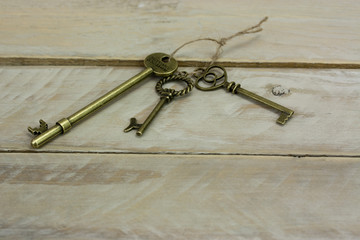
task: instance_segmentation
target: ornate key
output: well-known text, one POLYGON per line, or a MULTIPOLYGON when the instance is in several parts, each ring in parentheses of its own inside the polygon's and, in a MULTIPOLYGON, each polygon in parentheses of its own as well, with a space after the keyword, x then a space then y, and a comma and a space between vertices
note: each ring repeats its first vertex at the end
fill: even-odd
POLYGON ((128 132, 135 129, 138 129, 136 133, 138 136, 142 136, 145 131, 149 125, 165 104, 170 102, 173 98, 178 96, 182 96, 188 93, 192 90, 193 86, 192 80, 188 76, 184 74, 176 74, 166 78, 161 79, 156 85, 156 90, 160 95, 160 100, 143 124, 138 124, 136 118, 130 118, 130 125, 124 129, 124 132, 128 132), (163 89, 162 85, 170 81, 183 81, 187 83, 187 87, 182 90, 178 91, 174 89, 167 89, 169 88, 163 89))
POLYGON ((150 55, 145 58, 144 63, 146 69, 141 72, 128 80, 91 103, 78 111, 67 118, 64 118, 58 121, 54 126, 47 130, 47 124, 41 120, 40 124, 40 128, 28 128, 31 133, 40 135, 36 137, 31 141, 31 145, 35 148, 39 148, 46 143, 60 134, 68 132, 72 127, 75 124, 97 110, 104 106, 112 100, 136 84, 140 82, 153 73, 158 76, 166 77, 171 75, 177 70, 178 64, 175 59, 170 57, 170 55, 162 53, 155 53, 150 55))
POLYGON ((196 80, 195 81, 195 85, 197 89, 205 91, 209 91, 217 89, 223 87, 228 91, 234 94, 241 94, 246 96, 270 107, 280 111, 280 116, 277 120, 277 123, 284 125, 289 118, 294 114, 294 111, 276 103, 269 100, 254 93, 242 88, 240 84, 235 84, 235 82, 227 82, 227 74, 224 68, 220 66, 213 65, 205 69, 198 69, 195 75, 196 80))

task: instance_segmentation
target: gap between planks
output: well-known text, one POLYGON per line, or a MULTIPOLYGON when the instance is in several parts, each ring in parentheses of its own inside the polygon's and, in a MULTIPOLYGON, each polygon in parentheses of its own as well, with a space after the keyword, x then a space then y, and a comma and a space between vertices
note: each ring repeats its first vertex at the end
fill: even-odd
POLYGON ((54 154, 100 154, 109 155, 113 154, 122 155, 176 155, 182 156, 180 155, 193 156, 243 156, 276 157, 286 157, 307 158, 317 158, 321 157, 332 158, 360 158, 360 155, 355 155, 333 154, 270 154, 262 153, 258 154, 254 153, 213 153, 179 152, 127 152, 105 151, 67 151, 45 150, 0 150, 0 154, 3 153, 7 154, 16 153, 34 153, 45 154, 49 153, 54 154))
MULTIPOLYGON (((90 58, 54 58, 32 57, 0 57, 0 66, 107 66, 111 67, 122 66, 143 66, 143 60, 139 59, 112 59, 90 58)), ((337 63, 315 62, 262 62, 264 61, 254 62, 240 61, 236 62, 228 61, 219 61, 216 63, 226 67, 258 68, 293 68, 316 69, 360 69, 360 63, 337 63)), ((179 60, 178 62, 180 67, 194 67, 204 66, 208 61, 194 60, 179 60)))

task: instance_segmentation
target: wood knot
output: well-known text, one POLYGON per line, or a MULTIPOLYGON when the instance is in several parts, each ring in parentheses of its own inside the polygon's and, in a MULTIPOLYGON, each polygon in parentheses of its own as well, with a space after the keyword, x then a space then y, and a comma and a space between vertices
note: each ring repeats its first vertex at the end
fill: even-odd
POLYGON ((290 92, 290 90, 281 86, 282 85, 277 85, 278 86, 274 86, 272 89, 272 94, 276 96, 280 96, 289 94, 290 92))

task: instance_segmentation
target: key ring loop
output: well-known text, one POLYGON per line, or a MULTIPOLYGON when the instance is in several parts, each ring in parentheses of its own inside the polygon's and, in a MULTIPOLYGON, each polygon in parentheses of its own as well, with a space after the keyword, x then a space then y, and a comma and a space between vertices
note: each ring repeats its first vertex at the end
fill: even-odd
POLYGON ((192 90, 194 85, 191 79, 186 75, 181 73, 179 74, 175 74, 171 76, 160 79, 157 83, 155 88, 157 92, 161 95, 168 93, 171 93, 173 97, 182 96, 188 93, 192 90), (163 85, 166 83, 171 81, 184 81, 187 85, 188 86, 181 90, 177 90, 166 88, 164 90, 163 85))
POLYGON ((200 90, 205 91, 209 91, 217 89, 222 87, 228 83, 227 80, 227 73, 225 69, 223 67, 215 65, 211 65, 206 69, 198 69, 194 72, 199 72, 199 74, 193 74, 196 78, 195 83, 195 87, 200 90), (204 86, 199 85, 202 81, 204 86))

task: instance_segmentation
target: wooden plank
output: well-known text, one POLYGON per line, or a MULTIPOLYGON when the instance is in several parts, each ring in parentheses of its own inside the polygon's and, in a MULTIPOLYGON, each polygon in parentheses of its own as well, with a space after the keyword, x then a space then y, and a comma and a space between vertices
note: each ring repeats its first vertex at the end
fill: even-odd
MULTIPOLYGON (((234 69, 228 68, 229 80, 237 81, 245 88, 295 110, 295 116, 284 126, 279 126, 275 122, 279 114, 271 111, 243 98, 229 94, 222 90, 211 92, 202 92, 195 89, 189 96, 175 100, 164 108, 142 138, 135 136, 135 132, 124 133, 123 129, 128 125, 130 117, 136 117, 140 122, 144 121, 159 99, 154 90, 156 79, 146 80, 143 84, 122 97, 116 102, 47 145, 38 151, 92 152, 181 153, 200 154, 204 153, 229 154, 322 155, 335 155, 360 156, 360 126, 357 122, 360 117, 360 70, 350 70, 252 69, 234 69), (277 86, 290 92, 281 96, 273 96, 272 89, 277 86)), ((51 124, 71 114, 124 81, 142 69, 141 68, 59 67, 2 67, 0 71, 0 141, 1 151, 27 151, 32 150, 30 143, 32 137, 27 131, 27 126, 36 126, 40 118, 51 124)))
POLYGON ((360 162, 358 158, 309 158, 238 156, 198 156, 99 154, 35 154, 1 153, 0 158, 0 216, 0 238, 5 239, 185 239, 358 239, 360 235, 360 182, 358 176, 360 172, 360 162))
MULTIPOLYGON (((269 16, 270 20, 264 24, 264 31, 258 34, 245 36, 233 40, 226 45, 222 60, 226 62, 245 63, 258 62, 286 64, 293 62, 297 64, 310 63, 347 64, 351 66, 360 66, 360 29, 358 25, 360 18, 360 2, 355 0, 349 1, 314 1, 310 0, 293 2, 278 0, 270 2, 264 0, 250 1, 187 1, 166 0, 146 2, 136 1, 106 1, 94 0, 83 2, 72 0, 49 1, 21 0, 5 0, 0 2, 0 55, 4 61, 10 57, 14 60, 13 64, 21 64, 26 57, 32 57, 36 59, 51 58, 80 58, 80 62, 84 63, 83 59, 99 61, 104 60, 137 61, 142 59, 150 53, 158 51, 169 53, 185 42, 201 37, 222 38, 253 25, 265 16, 269 16)), ((214 43, 199 43, 179 51, 178 60, 207 61, 215 49, 214 43)))

